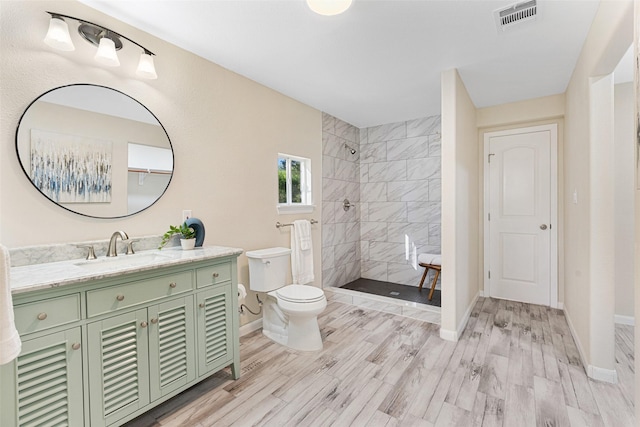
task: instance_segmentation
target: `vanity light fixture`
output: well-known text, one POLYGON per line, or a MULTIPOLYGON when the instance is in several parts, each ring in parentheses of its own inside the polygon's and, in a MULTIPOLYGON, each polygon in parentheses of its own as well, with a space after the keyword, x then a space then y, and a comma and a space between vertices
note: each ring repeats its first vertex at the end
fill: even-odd
POLYGON ((52 12, 49 28, 46 36, 44 42, 51 47, 65 51, 72 51, 76 49, 71 40, 67 23, 64 20, 60 15, 54 14, 52 12))
POLYGON ((95 57, 96 61, 109 66, 119 66, 120 62, 117 55, 117 51, 123 47, 122 38, 141 48, 142 52, 136 73, 138 76, 149 79, 157 79, 153 58, 154 54, 144 47, 129 38, 104 27, 91 22, 70 16, 52 12, 48 12, 51 16, 49 30, 44 40, 46 44, 54 48, 66 51, 71 51, 75 49, 71 40, 67 24, 64 18, 75 20, 79 23, 78 31, 84 40, 98 47, 95 57))
POLYGON ((119 66, 120 64, 116 51, 115 42, 107 36, 102 36, 99 42, 98 49, 95 56, 95 60, 105 65, 110 66, 119 66))
POLYGON ((136 74, 141 77, 151 79, 157 79, 157 75, 155 69, 153 57, 153 54, 145 50, 145 51, 141 54, 139 64, 137 69, 136 74))
POLYGON ((318 14, 327 16, 331 16, 340 14, 346 11, 352 4, 352 0, 306 0, 308 7, 313 11, 318 14))

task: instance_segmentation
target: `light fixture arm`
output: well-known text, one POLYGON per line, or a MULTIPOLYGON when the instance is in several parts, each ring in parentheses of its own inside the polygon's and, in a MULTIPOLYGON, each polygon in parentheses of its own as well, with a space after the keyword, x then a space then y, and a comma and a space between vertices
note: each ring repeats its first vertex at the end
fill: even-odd
POLYGON ((154 53, 138 43, 131 39, 121 34, 101 25, 99 25, 89 21, 71 16, 55 12, 46 11, 46 13, 50 14, 52 18, 66 18, 74 20, 82 24, 88 24, 100 29, 106 32, 106 36, 110 33, 120 38, 122 38, 128 41, 142 49, 145 54, 152 55, 156 56, 154 53))

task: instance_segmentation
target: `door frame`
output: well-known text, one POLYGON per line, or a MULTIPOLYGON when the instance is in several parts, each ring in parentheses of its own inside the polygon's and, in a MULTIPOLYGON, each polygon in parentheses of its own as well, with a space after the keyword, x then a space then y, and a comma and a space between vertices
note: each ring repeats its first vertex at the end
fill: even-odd
POLYGON ((490 264, 490 233, 488 216, 490 204, 490 179, 489 168, 487 167, 489 155, 489 142, 491 137, 512 135, 529 132, 550 131, 550 215, 551 220, 550 237, 550 253, 549 276, 550 308, 560 308, 558 301, 558 193, 558 124, 549 124, 523 127, 497 131, 483 132, 484 147, 482 163, 484 179, 483 190, 483 221, 484 227, 483 250, 483 295, 488 298, 490 294, 489 268, 490 264))

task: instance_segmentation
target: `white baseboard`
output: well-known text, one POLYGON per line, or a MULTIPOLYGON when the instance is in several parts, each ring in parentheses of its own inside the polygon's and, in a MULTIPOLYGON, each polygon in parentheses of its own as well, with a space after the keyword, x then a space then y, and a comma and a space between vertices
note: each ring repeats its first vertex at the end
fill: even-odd
POLYGON ((462 334, 464 330, 467 325, 471 313, 480 295, 480 292, 478 292, 473 299, 471 303, 468 307, 460 322, 456 331, 449 330, 440 328, 440 338, 449 341, 457 342, 462 334))
POLYGON ((556 308, 564 311, 564 303, 562 302, 557 302, 557 307, 554 308, 556 308))
POLYGON ((479 298, 480 297, 484 297, 484 290, 480 290, 478 293, 479 298))
POLYGON ((440 328, 440 338, 444 340, 449 341, 457 342, 459 337, 457 335, 457 331, 447 330, 440 328))
POLYGON ((617 384, 618 380, 616 370, 606 369, 601 368, 590 365, 588 365, 587 370, 587 374, 590 378, 608 383, 617 384))
POLYGON ((635 318, 632 316, 614 315, 614 322, 617 324, 635 326, 635 318))
POLYGON ((597 380, 614 384, 617 383, 617 373, 615 370, 600 368, 587 363, 581 341, 579 339, 571 319, 567 311, 563 308, 564 313, 571 333, 579 353, 581 361, 586 370, 588 377, 597 380))
POLYGON ((239 328, 239 332, 241 337, 259 329, 262 328, 262 318, 261 318, 244 325, 239 328))

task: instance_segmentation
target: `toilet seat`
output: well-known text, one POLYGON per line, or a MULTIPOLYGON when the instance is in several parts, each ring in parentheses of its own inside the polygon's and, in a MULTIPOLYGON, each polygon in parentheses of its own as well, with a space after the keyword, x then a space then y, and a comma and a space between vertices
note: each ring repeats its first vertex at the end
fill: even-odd
POLYGON ((303 285, 288 285, 275 291, 277 298, 287 302, 298 303, 312 303, 322 301, 325 297, 324 292, 320 289, 313 286, 303 285))

